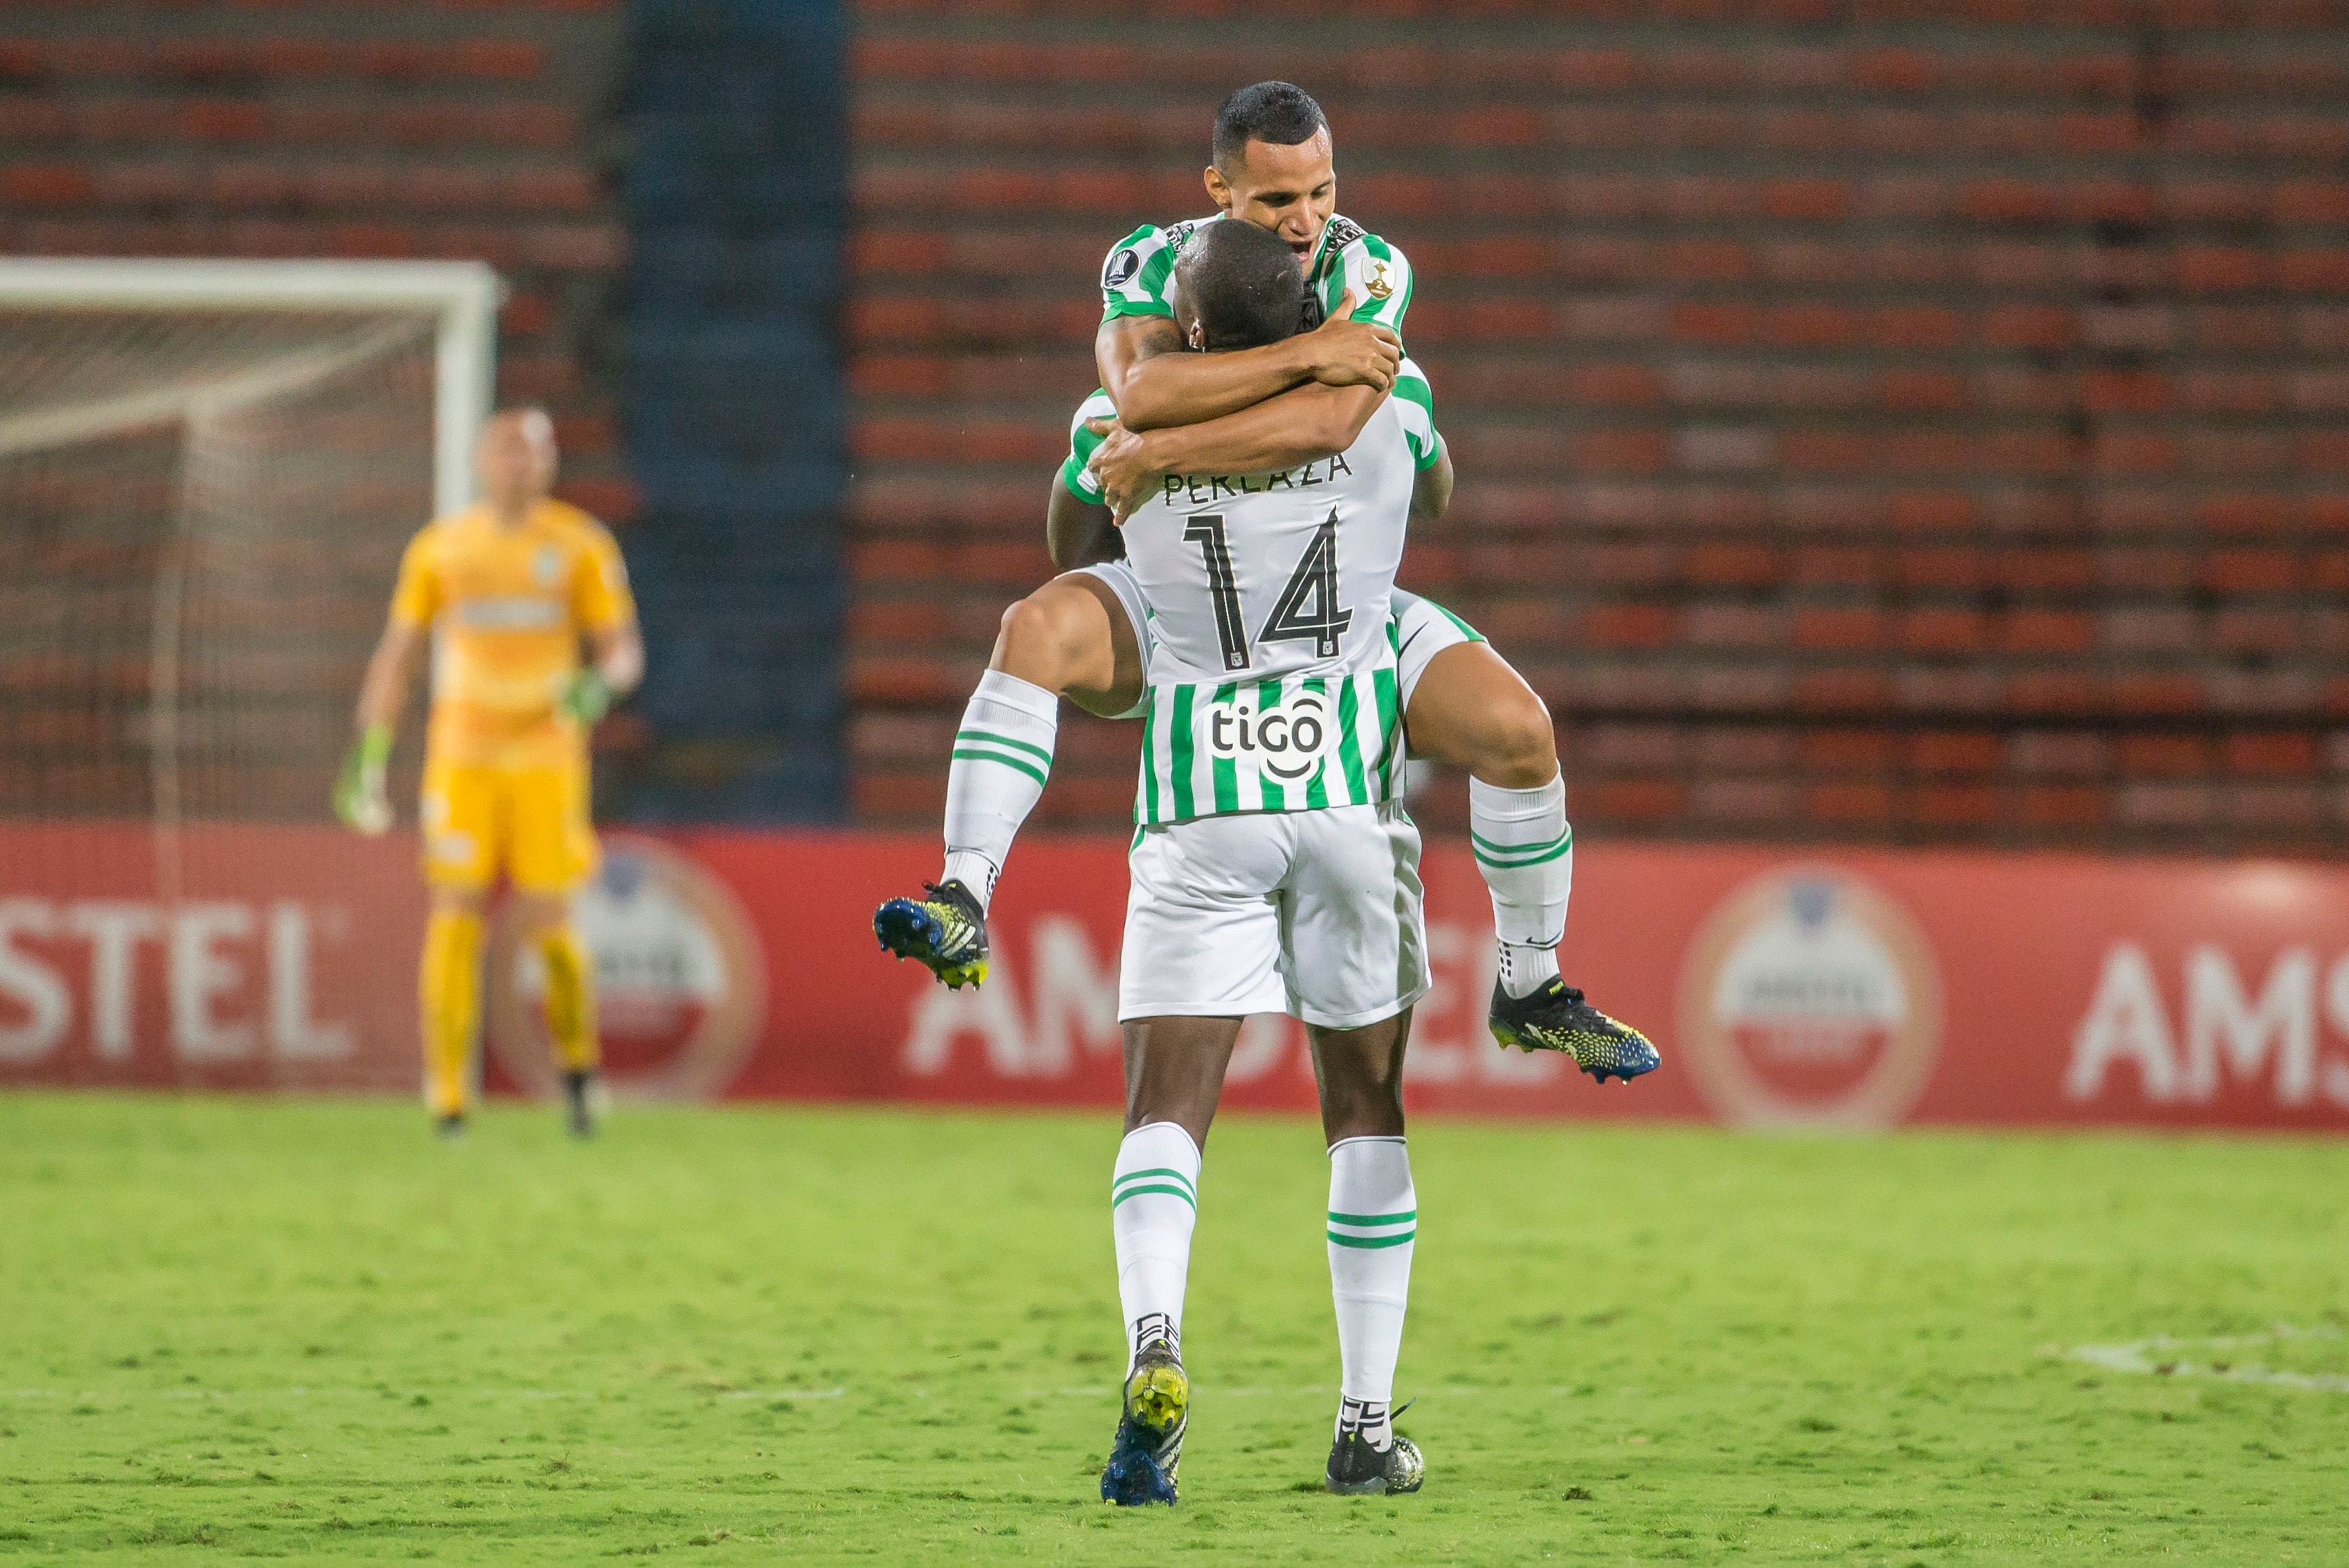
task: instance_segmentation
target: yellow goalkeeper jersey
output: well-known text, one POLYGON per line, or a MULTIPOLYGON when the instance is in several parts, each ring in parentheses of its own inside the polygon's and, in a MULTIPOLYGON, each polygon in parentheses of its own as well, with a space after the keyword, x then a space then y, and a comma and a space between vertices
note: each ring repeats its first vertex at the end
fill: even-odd
POLYGON ((404 552, 389 614, 396 624, 432 630, 434 655, 428 750, 447 760, 524 765, 564 760, 583 754, 581 729, 556 705, 580 664, 582 634, 625 624, 636 615, 622 559, 611 535, 593 516, 550 499, 537 504, 519 526, 502 526, 484 503, 432 521, 417 534, 404 552))

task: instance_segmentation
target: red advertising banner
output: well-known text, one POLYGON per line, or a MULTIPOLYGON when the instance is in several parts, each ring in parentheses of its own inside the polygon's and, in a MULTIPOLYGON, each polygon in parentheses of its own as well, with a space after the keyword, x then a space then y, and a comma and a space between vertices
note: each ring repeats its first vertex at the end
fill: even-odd
MULTIPOLYGON (((1594 1086, 1557 1057, 1500 1051, 1482 1028, 1493 973, 1490 909, 1474 862, 1461 846, 1432 845, 1425 868, 1435 987, 1415 1016, 1409 1091, 1419 1109, 1555 1117, 1639 1116, 1863 1128, 1912 1122, 2349 1127, 2349 870, 2322 864, 1594 843, 1581 846, 1563 970, 1609 1011, 1646 1027, 1664 1053, 1664 1068, 1632 1086, 1594 1086)), ((876 950, 871 908, 936 873, 935 843, 908 835, 715 831, 607 837, 607 866, 578 906, 597 960, 608 1068, 625 1094, 1116 1105, 1122 1091, 1115 986, 1126 880, 1121 842, 1035 837, 1022 842, 992 911, 993 971, 986 986, 951 993, 876 950)), ((417 1078, 412 971, 423 907, 409 842, 292 827, 189 829, 178 862, 201 869, 164 896, 146 828, 0 827, 0 1082, 413 1089, 417 1078)), ((543 1090, 553 1078, 537 1016, 535 960, 501 939, 492 953, 487 1058, 492 1083, 543 1090)), ((1261 1017, 1243 1029, 1226 1103, 1302 1109, 1313 1101, 1300 1028, 1261 1017)))

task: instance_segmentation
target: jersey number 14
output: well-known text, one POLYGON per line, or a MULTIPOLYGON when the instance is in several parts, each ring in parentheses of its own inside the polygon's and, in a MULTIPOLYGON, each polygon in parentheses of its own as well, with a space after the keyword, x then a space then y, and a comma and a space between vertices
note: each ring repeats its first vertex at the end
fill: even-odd
MULTIPOLYGON (((1255 640, 1267 643, 1312 640, 1317 658, 1336 657, 1340 639, 1350 624, 1352 612, 1339 603, 1337 512, 1333 507, 1301 555, 1255 640)), ((1226 519, 1218 513, 1187 518, 1184 539, 1201 547, 1225 668, 1235 671, 1250 667, 1249 641, 1229 550, 1226 519)))

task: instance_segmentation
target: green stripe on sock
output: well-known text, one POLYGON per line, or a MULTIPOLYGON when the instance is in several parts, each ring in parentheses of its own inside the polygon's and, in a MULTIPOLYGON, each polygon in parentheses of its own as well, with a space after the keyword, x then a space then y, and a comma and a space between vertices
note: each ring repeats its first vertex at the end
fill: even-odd
POLYGON ((1050 750, 1009 737, 975 728, 958 730, 956 738, 957 741, 986 743, 1030 753, 1049 766, 1053 757, 1050 750))
POLYGON ((1472 832, 1475 858, 1483 863, 1501 869, 1516 869, 1553 861, 1566 854, 1572 847, 1571 830, 1546 844, 1511 847, 1493 846, 1472 832))
POLYGON ((1174 1168, 1151 1168, 1129 1172, 1115 1179, 1112 1184, 1113 1191, 1129 1183, 1147 1179, 1168 1178, 1179 1182, 1187 1189, 1195 1187, 1192 1179, 1174 1168))
POLYGON ((1470 835, 1474 843, 1478 847, 1496 854, 1509 855, 1555 848, 1571 843, 1572 830, 1569 824, 1557 839, 1538 843, 1507 844, 1488 840, 1472 830, 1470 835))
POLYGON ((1328 1219, 1332 1223, 1362 1226, 1387 1226, 1415 1222, 1416 1213, 1414 1210, 1381 1215, 1352 1214, 1329 1211, 1328 1219))
POLYGON ((1196 1210, 1196 1202, 1192 1193, 1180 1187, 1170 1184, 1134 1185, 1112 1195, 1112 1210, 1131 1198, 1153 1193, 1176 1196, 1196 1210))
POLYGON ((1327 1234, 1328 1241, 1333 1243, 1356 1249, 1372 1249, 1391 1247, 1409 1243, 1415 1239, 1415 1231, 1402 1234, 1372 1238, 1350 1235, 1330 1230, 1327 1234))
POLYGON ((1047 774, 1028 761, 1009 754, 957 747, 950 753, 953 759, 983 760, 999 763, 1026 774, 1041 786, 1047 783, 1047 774))

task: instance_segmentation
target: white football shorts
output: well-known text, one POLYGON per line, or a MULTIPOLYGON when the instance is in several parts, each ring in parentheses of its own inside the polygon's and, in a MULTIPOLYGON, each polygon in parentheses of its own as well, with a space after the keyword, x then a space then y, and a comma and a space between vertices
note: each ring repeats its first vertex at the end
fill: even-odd
MULTIPOLYGON (((1406 712, 1420 677, 1435 655, 1460 644, 1485 640, 1474 628, 1433 601, 1398 587, 1392 590, 1391 613, 1396 624, 1399 700, 1406 712)), ((1127 562, 1122 560, 1076 569, 1100 579, 1110 587, 1124 609, 1143 659, 1141 667, 1147 672, 1154 642, 1147 609, 1139 583, 1127 562)), ((1134 719, 1148 710, 1147 695, 1131 708, 1113 717, 1134 719)))
POLYGON ((1130 890, 1120 965, 1119 1017, 1229 1016, 1283 1012, 1324 1028, 1354 1028, 1392 1017, 1423 996, 1430 983, 1417 829, 1399 802, 1307 810, 1212 816, 1143 829, 1130 854, 1130 890))

